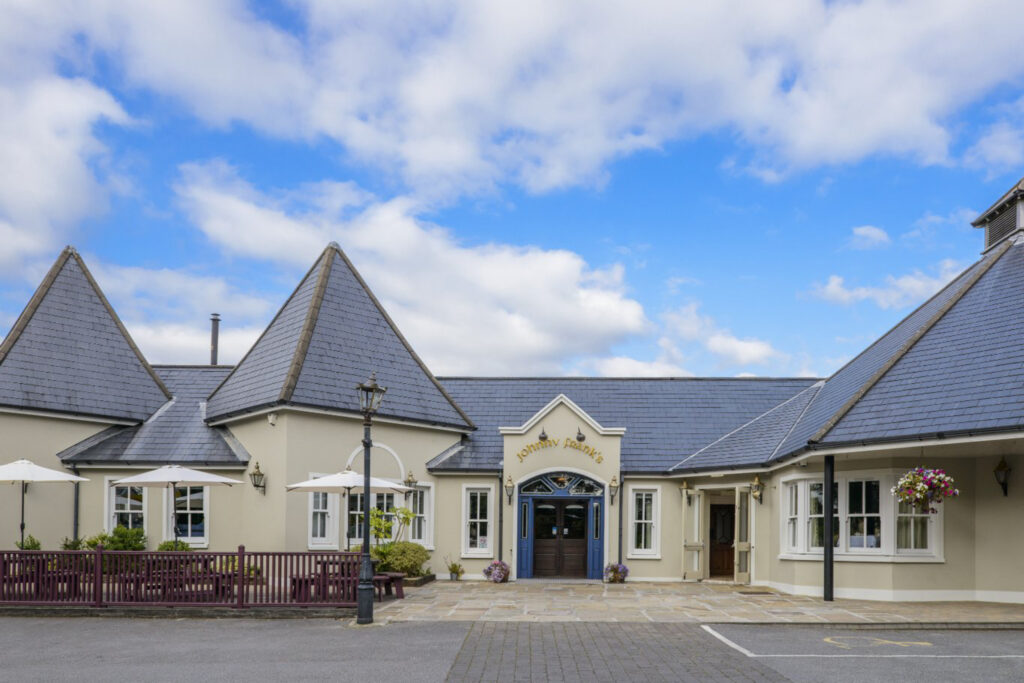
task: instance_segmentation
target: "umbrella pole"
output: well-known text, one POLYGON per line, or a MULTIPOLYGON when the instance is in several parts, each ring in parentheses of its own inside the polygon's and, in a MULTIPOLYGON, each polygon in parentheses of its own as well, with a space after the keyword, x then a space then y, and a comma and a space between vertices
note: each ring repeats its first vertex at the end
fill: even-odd
POLYGON ((176 552, 178 549, 178 538, 175 514, 175 483, 171 482, 169 486, 170 492, 170 502, 172 531, 174 535, 174 544, 173 548, 176 552))
POLYGON ((351 534, 348 533, 348 508, 351 504, 350 498, 351 496, 351 487, 346 487, 346 509, 344 513, 344 521, 346 528, 346 551, 350 551, 351 541, 351 534))
POLYGON ((23 549, 24 543, 25 517, 25 489, 26 485, 23 480, 20 485, 21 489, 21 509, 20 532, 20 548, 23 549))

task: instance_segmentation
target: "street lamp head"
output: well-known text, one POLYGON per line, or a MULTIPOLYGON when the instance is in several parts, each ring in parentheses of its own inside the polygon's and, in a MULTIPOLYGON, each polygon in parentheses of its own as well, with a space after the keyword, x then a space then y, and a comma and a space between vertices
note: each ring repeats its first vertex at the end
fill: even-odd
POLYGON ((378 385, 376 379, 374 371, 371 376, 368 382, 357 385, 360 403, 360 410, 365 416, 369 416, 375 413, 379 408, 387 388, 378 385))

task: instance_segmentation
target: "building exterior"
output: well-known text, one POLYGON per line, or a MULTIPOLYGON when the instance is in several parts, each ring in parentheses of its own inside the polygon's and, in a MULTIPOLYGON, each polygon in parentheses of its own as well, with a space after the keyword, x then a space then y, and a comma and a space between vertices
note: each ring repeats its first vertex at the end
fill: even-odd
MULTIPOLYGON (((630 580, 691 581, 714 579, 769 586, 800 594, 821 594, 824 528, 823 458, 835 457, 835 595, 873 599, 1024 601, 1024 539, 1018 521, 1024 514, 1024 496, 1012 476, 1002 489, 993 473, 1019 470, 1024 438, 1024 181, 977 218, 987 240, 981 259, 828 379, 672 378, 658 379, 433 377, 337 244, 328 246, 245 357, 235 366, 152 366, 144 359, 74 248, 65 248, 0 347, 0 462, 26 457, 43 466, 70 468, 91 480, 78 486, 32 485, 26 495, 28 531, 52 549, 65 537, 91 535, 121 525, 144 528, 152 546, 177 534, 199 548, 291 551, 345 549, 356 536, 362 496, 287 493, 284 485, 350 467, 360 472, 362 430, 355 387, 373 372, 388 391, 374 423, 373 475, 415 484, 410 495, 377 494, 370 503, 386 511, 404 505, 417 514, 408 535, 431 550, 433 569, 443 576, 445 558, 462 562, 473 579, 496 558, 510 563, 513 577, 599 577, 610 561, 629 565, 630 580), (889 491, 900 474, 917 465, 944 468, 955 477, 961 494, 931 514, 897 504, 889 491), (245 482, 233 488, 164 491, 109 486, 115 479, 170 462, 215 471, 245 482), (263 491, 251 486, 247 475, 258 465, 266 477, 263 491)), ((10 547, 17 538, 18 495, 0 495, 0 543, 10 547)))

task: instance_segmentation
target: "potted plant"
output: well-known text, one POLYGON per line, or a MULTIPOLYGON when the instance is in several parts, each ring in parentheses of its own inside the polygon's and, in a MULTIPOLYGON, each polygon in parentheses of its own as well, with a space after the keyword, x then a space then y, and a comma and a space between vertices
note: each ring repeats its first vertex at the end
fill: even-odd
POLYGON ((508 581, 510 570, 508 564, 499 560, 495 560, 485 568, 483 573, 486 579, 495 583, 504 583, 508 581))
POLYGON ((609 563, 604 570, 604 580, 608 583, 625 583, 629 573, 628 567, 622 564, 616 563, 609 563))
POLYGON ((450 577, 450 580, 455 581, 459 581, 465 572, 464 566, 455 561, 450 561, 447 556, 445 560, 450 577))
POLYGON ((952 477, 943 470, 918 467, 905 473, 891 490, 892 495, 901 503, 912 506, 922 511, 926 510, 932 513, 937 513, 936 505, 941 503, 947 498, 959 496, 959 492, 952 477))

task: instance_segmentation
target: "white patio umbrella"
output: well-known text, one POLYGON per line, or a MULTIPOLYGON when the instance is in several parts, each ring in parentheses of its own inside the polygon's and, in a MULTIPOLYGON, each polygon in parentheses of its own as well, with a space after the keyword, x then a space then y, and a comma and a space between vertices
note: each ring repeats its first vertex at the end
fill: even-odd
POLYGON ((169 465, 114 481, 110 485, 162 488, 167 488, 170 493, 170 505, 171 523, 174 534, 175 547, 177 545, 178 535, 175 521, 174 488, 178 486, 229 486, 243 482, 207 472, 188 468, 177 465, 169 465))
MULTIPOLYGON (((345 471, 316 478, 286 486, 287 491, 335 493, 345 493, 350 496, 352 488, 358 488, 361 492, 364 485, 364 474, 353 472, 349 466, 345 471)), ((370 493, 387 493, 392 492, 403 493, 414 490, 404 485, 370 476, 370 493)))
POLYGON ((25 515, 25 488, 27 483, 60 482, 79 482, 88 481, 88 479, 68 473, 39 466, 26 459, 21 459, 0 467, 0 483, 20 484, 21 492, 21 513, 20 530, 21 544, 24 545, 25 515))

